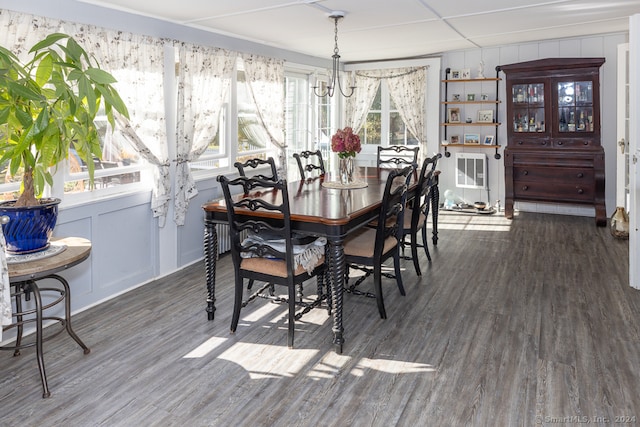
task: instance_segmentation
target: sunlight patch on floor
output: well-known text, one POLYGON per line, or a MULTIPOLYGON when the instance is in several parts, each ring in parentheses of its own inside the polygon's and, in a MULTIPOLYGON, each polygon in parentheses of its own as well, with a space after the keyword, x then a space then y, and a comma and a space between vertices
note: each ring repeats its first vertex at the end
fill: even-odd
POLYGON ((350 356, 342 354, 338 354, 333 351, 330 351, 325 354, 321 361, 314 365, 307 375, 312 378, 317 379, 325 379, 336 378, 343 371, 346 364, 352 360, 350 356))
MULTIPOLYGON (((503 214, 483 215, 462 214, 453 212, 446 211, 446 213, 441 213, 438 217, 438 230, 445 230, 490 231, 508 232, 511 228, 512 220, 505 218, 503 214)), ((429 223, 429 228, 431 228, 431 223, 429 223)))
POLYGON ((210 352, 225 342, 228 338, 212 337, 206 341, 184 356, 182 357, 186 359, 193 358, 201 358, 205 356, 210 352))
POLYGON ((427 364, 417 363, 387 359, 378 359, 362 358, 350 372, 350 374, 358 377, 363 376, 370 370, 378 371, 391 374, 400 374, 423 373, 435 372, 435 368, 431 365, 427 364))
POLYGON ((274 378, 293 377, 300 373, 310 362, 317 354, 321 350, 313 349, 290 349, 286 346, 261 344, 244 342, 238 342, 218 356, 218 359, 222 359, 239 366, 246 371, 251 379, 263 379, 274 378), (255 370, 258 365, 261 369, 255 370), (265 355, 270 355, 266 359, 265 355))

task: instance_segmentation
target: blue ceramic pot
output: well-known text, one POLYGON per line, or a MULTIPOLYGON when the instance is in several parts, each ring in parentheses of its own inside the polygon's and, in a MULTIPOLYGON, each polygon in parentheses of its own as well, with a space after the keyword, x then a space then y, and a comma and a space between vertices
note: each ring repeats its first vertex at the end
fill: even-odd
POLYGON ((57 220, 58 210, 58 206, 61 200, 54 198, 42 198, 39 206, 19 207, 13 206, 14 201, 4 202, 0 203, 0 216, 4 216, 8 217, 8 222, 1 224, 7 245, 7 252, 14 254, 23 254, 41 251, 47 249, 49 245, 49 240, 57 220))

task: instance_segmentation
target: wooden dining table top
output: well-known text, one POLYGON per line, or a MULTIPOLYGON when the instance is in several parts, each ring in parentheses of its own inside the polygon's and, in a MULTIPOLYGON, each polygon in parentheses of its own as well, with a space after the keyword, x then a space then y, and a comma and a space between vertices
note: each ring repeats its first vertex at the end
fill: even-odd
MULTIPOLYGON (((340 188, 329 188, 322 185, 325 180, 335 181, 337 177, 330 174, 314 179, 292 181, 288 183, 291 218, 292 222, 321 224, 325 226, 343 226, 348 224, 357 217, 369 216, 380 207, 389 170, 369 167, 361 167, 358 171, 358 179, 367 183, 366 187, 346 189, 340 188)), ((227 212, 224 198, 206 203, 202 206, 209 219, 225 222, 227 212)), ((413 173, 410 191, 415 187, 417 180, 417 173, 413 173)), ((280 203, 279 193, 270 201, 276 204, 280 203)), ((259 211, 249 213, 253 216, 262 216, 259 211)), ((240 194, 235 196, 239 199, 245 196, 240 194)), ((265 199, 266 195, 261 193, 260 198, 265 199)), ((270 214, 265 212, 265 217, 270 214)))

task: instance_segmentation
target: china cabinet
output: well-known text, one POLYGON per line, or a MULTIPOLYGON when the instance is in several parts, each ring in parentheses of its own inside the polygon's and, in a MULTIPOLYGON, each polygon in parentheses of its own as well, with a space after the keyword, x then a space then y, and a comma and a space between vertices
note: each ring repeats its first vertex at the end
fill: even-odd
POLYGON ((459 73, 449 68, 445 69, 445 79, 441 80, 444 85, 444 101, 440 102, 443 107, 443 120, 441 124, 444 129, 443 135, 446 142, 442 144, 445 157, 450 157, 451 153, 447 149, 451 146, 459 146, 483 148, 495 148, 496 152, 494 158, 500 159, 497 129, 500 124, 498 120, 498 105, 501 101, 497 98, 499 81, 503 80, 498 76, 500 69, 496 66, 496 78, 481 77, 471 78, 469 73, 459 73), (488 87, 495 84, 495 88, 488 87))
POLYGON ((515 201, 592 205, 595 210, 595 219, 598 226, 606 226, 604 151, 601 145, 600 120, 600 68, 604 62, 604 58, 550 58, 500 66, 505 75, 507 138, 505 153, 505 217, 513 218, 515 201))

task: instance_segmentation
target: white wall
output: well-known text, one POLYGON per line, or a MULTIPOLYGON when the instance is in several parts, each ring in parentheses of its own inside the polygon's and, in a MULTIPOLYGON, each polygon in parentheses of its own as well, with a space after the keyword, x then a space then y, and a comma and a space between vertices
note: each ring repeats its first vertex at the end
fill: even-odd
MULTIPOLYGON (((616 108, 617 46, 628 41, 627 32, 589 37, 544 41, 533 43, 507 45, 494 48, 478 49, 450 52, 443 55, 442 66, 443 79, 446 68, 457 69, 470 68, 474 77, 481 59, 485 63, 484 72, 485 77, 495 77, 495 66, 551 57, 603 57, 607 60, 601 69, 602 129, 602 142, 605 152, 605 166, 606 178, 605 199, 608 215, 615 209, 616 183, 616 108)), ((487 191, 481 190, 455 188, 455 160, 453 155, 448 158, 442 157, 440 164, 441 173, 440 181, 441 195, 446 189, 450 189, 469 203, 478 200, 487 201, 487 191)), ((488 159, 488 168, 491 205, 498 199, 504 207, 504 156, 499 160, 494 159, 495 150, 485 149, 488 159)), ((524 210, 590 216, 595 216, 594 208, 577 206, 526 203, 518 202, 515 207, 524 210)), ((498 139, 501 145, 506 146, 506 118, 505 86, 503 80, 500 86, 499 120, 503 123, 498 130, 498 139)), ((479 152, 480 149, 450 148, 452 152, 458 151, 479 152)), ((500 77, 505 78, 502 72, 500 77)), ((503 154, 502 147, 499 152, 503 154)))

